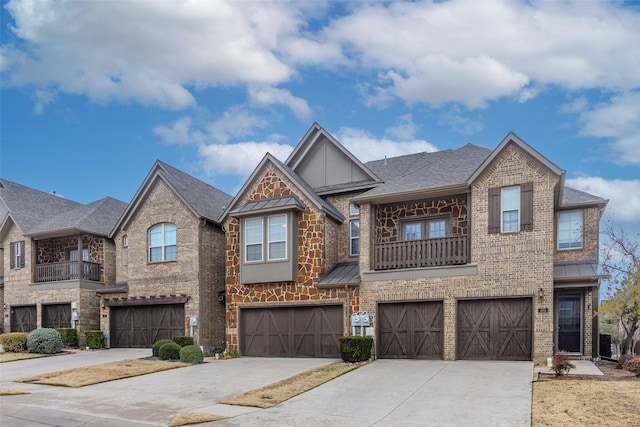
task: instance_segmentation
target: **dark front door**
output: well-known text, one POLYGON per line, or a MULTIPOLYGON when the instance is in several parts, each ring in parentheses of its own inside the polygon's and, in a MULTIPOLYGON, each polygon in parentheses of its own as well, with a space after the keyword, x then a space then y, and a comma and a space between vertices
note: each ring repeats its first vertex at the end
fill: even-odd
POLYGON ((240 310, 240 348, 242 356, 308 357, 340 357, 339 337, 343 335, 343 311, 342 306, 335 306, 313 306, 258 308, 246 308, 240 310))
POLYGON ((532 302, 530 298, 515 298, 513 299, 470 300, 458 301, 457 320, 457 359, 512 360, 532 360, 532 302))
POLYGON ((37 322, 36 305, 31 305, 29 306, 12 306, 10 310, 10 324, 11 332, 28 332, 37 329, 37 322))
POLYGON ((429 359, 443 359, 443 302, 422 302, 382 303, 378 304, 379 334, 380 342, 378 352, 378 358, 429 359))
POLYGON ((572 353, 582 353, 581 343, 582 341, 581 325, 582 313, 582 299, 580 294, 569 294, 565 295, 559 295, 557 299, 557 350, 572 353))
POLYGON ((42 305, 42 326, 48 328, 71 328, 71 304, 49 304, 47 305, 42 305))
POLYGON ((158 339, 171 339, 176 336, 183 336, 185 332, 184 304, 166 304, 162 305, 111 307, 111 347, 119 347, 150 348, 158 339))

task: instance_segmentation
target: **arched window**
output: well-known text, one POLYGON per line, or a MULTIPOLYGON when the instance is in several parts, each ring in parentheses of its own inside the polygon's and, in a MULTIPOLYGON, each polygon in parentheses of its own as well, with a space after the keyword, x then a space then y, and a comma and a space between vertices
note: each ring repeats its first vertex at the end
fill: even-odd
POLYGON ((157 262, 175 260, 177 259, 176 234, 176 228, 175 224, 167 223, 163 223, 152 227, 149 230, 149 262, 157 262))

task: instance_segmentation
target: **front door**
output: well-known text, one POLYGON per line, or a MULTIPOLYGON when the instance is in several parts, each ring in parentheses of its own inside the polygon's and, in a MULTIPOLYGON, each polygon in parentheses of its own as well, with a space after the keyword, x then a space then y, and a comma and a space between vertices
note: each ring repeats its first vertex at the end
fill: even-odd
POLYGON ((582 354, 582 333, 581 329, 582 325, 582 299, 581 294, 562 294, 558 296, 556 305, 557 311, 557 351, 565 351, 569 353, 578 353, 582 354))

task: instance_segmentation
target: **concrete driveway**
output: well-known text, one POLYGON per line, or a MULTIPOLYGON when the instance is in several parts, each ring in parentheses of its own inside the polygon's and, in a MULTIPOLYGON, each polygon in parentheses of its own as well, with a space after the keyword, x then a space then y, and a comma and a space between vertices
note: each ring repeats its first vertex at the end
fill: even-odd
POLYGON ((73 367, 148 356, 151 350, 112 349, 103 351, 83 352, 72 355, 5 363, 0 365, 0 387, 28 391, 28 395, 0 397, 0 425, 23 426, 44 425, 77 426, 165 426, 181 411, 205 412, 231 417, 208 426, 317 426, 501 426, 530 426, 532 362, 467 362, 378 360, 270 409, 264 410, 217 404, 223 398, 269 384, 315 367, 333 363, 334 359, 243 358, 230 360, 210 360, 203 364, 75 389, 12 382, 16 378, 73 367))

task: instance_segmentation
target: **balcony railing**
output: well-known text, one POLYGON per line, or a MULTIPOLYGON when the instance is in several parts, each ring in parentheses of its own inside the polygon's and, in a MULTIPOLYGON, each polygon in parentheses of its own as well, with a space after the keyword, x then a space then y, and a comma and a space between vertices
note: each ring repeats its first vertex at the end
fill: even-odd
POLYGON ((81 280, 100 281, 100 268, 102 264, 84 261, 80 263, 80 269, 78 261, 63 261, 61 262, 37 264, 35 271, 35 283, 69 280, 81 280))
POLYGON ((461 236, 459 237, 437 238, 431 239, 391 242, 374 245, 373 269, 378 270, 427 267, 463 264, 469 263, 468 236, 461 236))

